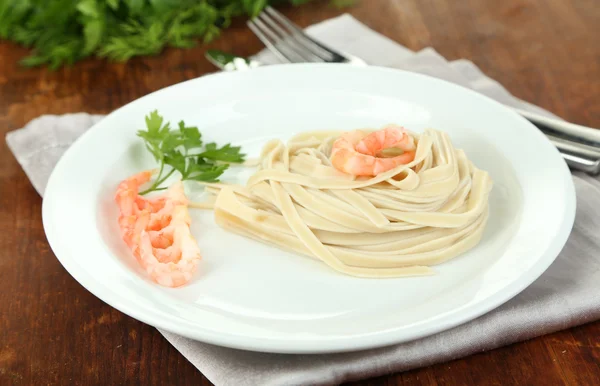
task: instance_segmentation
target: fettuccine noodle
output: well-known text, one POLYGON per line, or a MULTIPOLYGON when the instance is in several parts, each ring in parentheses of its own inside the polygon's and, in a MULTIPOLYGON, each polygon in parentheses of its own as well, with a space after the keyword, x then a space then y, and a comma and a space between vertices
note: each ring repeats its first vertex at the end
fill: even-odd
POLYGON ((416 155, 413 161, 372 177, 356 177, 333 168, 329 158, 333 141, 342 133, 331 131, 306 132, 293 138, 286 144, 274 139, 264 146, 256 173, 249 179, 246 186, 221 184, 209 184, 206 189, 214 196, 205 206, 214 208, 216 223, 225 229, 264 243, 301 254, 317 258, 341 273, 362 277, 393 277, 433 274, 430 267, 458 256, 479 243, 488 218, 488 198, 493 183, 488 173, 475 167, 462 150, 454 148, 447 134, 432 128, 419 135, 411 133, 417 144, 416 155))

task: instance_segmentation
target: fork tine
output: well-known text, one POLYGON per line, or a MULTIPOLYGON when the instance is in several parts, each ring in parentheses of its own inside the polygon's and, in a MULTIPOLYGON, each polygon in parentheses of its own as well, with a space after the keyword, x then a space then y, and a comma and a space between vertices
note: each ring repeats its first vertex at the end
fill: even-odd
POLYGON ((280 37, 272 30, 261 20, 258 18, 252 21, 256 30, 261 32, 262 36, 270 42, 270 47, 278 52, 280 56, 285 58, 284 62, 305 62, 308 60, 300 54, 299 54, 297 50, 292 46, 284 39, 280 37))
POLYGON ((285 16, 270 6, 266 6, 265 11, 286 27, 301 44, 307 49, 311 50, 311 52, 327 61, 336 58, 348 60, 345 56, 330 48, 325 46, 312 38, 308 35, 298 26, 285 16))
POLYGON ((271 28, 278 37, 280 42, 287 45, 287 46, 304 59, 304 61, 315 62, 321 62, 327 59, 323 58, 316 55, 310 50, 305 47, 298 40, 294 35, 290 35, 290 33, 283 28, 271 17, 266 13, 262 12, 257 18, 262 21, 271 28))
POLYGON ((269 50, 275 54, 280 61, 290 63, 292 62, 285 54, 276 47, 275 43, 270 40, 255 23, 252 19, 246 23, 252 31, 263 43, 269 50))

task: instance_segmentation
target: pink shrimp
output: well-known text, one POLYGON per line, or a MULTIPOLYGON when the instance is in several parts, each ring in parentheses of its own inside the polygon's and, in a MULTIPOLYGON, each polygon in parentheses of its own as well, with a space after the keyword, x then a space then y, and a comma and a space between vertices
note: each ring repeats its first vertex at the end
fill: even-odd
POLYGON ((140 251, 140 259, 147 272, 154 281, 164 286, 173 287, 177 287, 187 283, 192 277, 197 268, 197 263, 201 258, 200 252, 197 244, 190 232, 189 223, 189 216, 186 206, 180 205, 174 209, 174 211, 171 223, 165 231, 171 234, 173 241, 172 245, 163 249, 155 248, 150 232, 143 232, 141 236, 140 251))
POLYGON ((151 198, 146 198, 139 195, 138 191, 140 186, 149 181, 153 173, 152 171, 144 171, 129 178, 120 183, 117 189, 115 199, 120 210, 119 223, 123 240, 153 280, 159 284, 171 287, 181 286, 190 280, 201 257, 199 247, 190 232, 191 221, 187 208, 188 202, 181 182, 174 183, 164 194, 151 198))
POLYGON ((414 160, 416 147, 413 137, 407 133, 403 127, 397 126, 388 126, 381 130, 373 132, 367 135, 362 131, 357 130, 345 133, 333 143, 331 154, 331 162, 336 169, 346 173, 358 176, 375 176, 403 164, 407 164, 414 160), (387 158, 380 155, 382 151, 391 148, 398 148, 403 150, 403 154, 387 158))

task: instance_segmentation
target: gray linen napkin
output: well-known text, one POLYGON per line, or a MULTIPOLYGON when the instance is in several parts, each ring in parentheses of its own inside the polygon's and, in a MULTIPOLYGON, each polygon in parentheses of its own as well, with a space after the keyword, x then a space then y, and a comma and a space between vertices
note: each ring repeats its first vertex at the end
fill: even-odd
MULTIPOLYGON (((499 308, 471 322, 441 333, 409 343, 382 348, 350 353, 319 355, 289 355, 257 353, 219 347, 194 341, 165 331, 160 331, 182 354, 216 385, 288 385, 333 384, 421 367, 458 358, 600 319, 600 298, 597 294, 600 277, 600 233, 594 231, 600 228, 600 181, 583 174, 573 173, 578 203, 574 229, 565 247, 558 258, 540 278, 523 292, 499 308)), ((424 73, 466 86, 508 105, 552 116, 546 111, 517 99, 495 81, 487 77, 472 63, 466 60, 448 62, 431 48, 415 53, 371 30, 347 14, 308 28, 308 32, 334 47, 363 58, 369 63, 424 73)), ((81 134, 102 117, 81 113, 59 116, 44 116, 31 121, 25 128, 7 134, 8 144, 39 193, 43 194, 49 174, 64 150, 81 134)), ((273 63, 273 59, 266 51, 257 55, 260 60, 273 63)))

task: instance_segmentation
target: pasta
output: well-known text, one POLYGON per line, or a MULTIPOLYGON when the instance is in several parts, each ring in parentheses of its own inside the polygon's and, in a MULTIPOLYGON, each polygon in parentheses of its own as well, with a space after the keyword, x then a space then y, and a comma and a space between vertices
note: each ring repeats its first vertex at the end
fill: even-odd
POLYGON ((263 148, 256 173, 248 181, 246 185, 208 184, 207 191, 213 195, 208 207, 213 207, 217 224, 227 230, 280 248, 316 258, 343 274, 361 277, 395 277, 433 274, 432 266, 456 257, 479 243, 488 218, 488 197, 493 185, 488 173, 475 167, 462 150, 455 148, 446 133, 431 128, 420 134, 410 133, 416 146, 413 160, 371 177, 359 177, 341 172, 332 166, 330 156, 334 142, 342 133, 338 131, 320 131, 303 133, 294 137, 286 144, 279 140, 271 140, 263 148))

